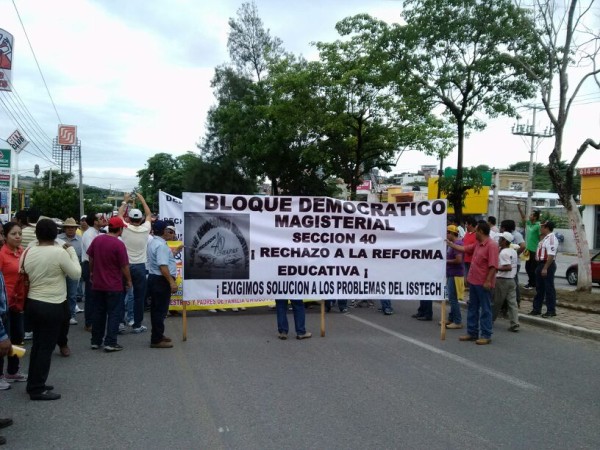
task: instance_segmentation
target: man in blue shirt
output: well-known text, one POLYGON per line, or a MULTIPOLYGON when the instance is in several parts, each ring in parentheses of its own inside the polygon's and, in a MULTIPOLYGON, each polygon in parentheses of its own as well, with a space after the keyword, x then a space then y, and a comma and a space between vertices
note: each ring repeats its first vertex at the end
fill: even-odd
POLYGON ((172 340, 164 335, 164 321, 169 309, 171 294, 177 292, 176 276, 177 274, 175 258, 166 241, 175 239, 175 227, 162 220, 158 220, 153 223, 154 237, 149 243, 147 249, 148 289, 151 300, 151 348, 173 348, 172 340))

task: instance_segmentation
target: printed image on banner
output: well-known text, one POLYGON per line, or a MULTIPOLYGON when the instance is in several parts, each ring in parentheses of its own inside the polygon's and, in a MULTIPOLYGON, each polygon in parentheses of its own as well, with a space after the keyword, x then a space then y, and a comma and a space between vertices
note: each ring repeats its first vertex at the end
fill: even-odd
POLYGON ((249 214, 234 215, 230 214, 198 213, 186 213, 184 215, 184 235, 191 237, 191 244, 186 246, 184 271, 186 279, 249 279, 249 228, 250 218, 249 214))
POLYGON ((439 300, 444 299, 447 205, 445 200, 393 203, 359 202, 322 197, 274 197, 183 193, 185 258, 183 300, 204 299, 380 299, 403 300, 439 300))

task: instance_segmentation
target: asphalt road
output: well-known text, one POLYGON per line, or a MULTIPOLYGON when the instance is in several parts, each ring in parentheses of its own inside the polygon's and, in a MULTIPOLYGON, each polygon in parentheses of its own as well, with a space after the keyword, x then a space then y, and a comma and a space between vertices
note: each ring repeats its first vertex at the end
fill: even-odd
POLYGON ((396 315, 384 316, 372 308, 354 309, 347 315, 334 312, 327 315, 327 336, 319 338, 319 310, 308 310, 307 325, 314 335, 311 340, 277 340, 275 315, 264 307, 237 313, 190 313, 187 342, 181 342, 181 319, 167 319, 167 334, 175 339, 175 349, 149 349, 149 334, 121 336, 119 340, 126 350, 111 354, 89 350, 89 335, 79 325, 71 328, 72 357, 65 358, 55 355, 49 381, 64 398, 50 402, 30 402, 21 383, 0 394, 0 416, 13 416, 15 424, 1 432, 8 438, 8 449, 391 449, 600 448, 600 344, 524 324, 520 333, 508 333, 506 321, 498 320, 491 346, 481 346, 456 340, 461 331, 449 330, 446 341, 440 341, 438 322, 419 322, 410 318, 417 303, 395 302, 396 315))

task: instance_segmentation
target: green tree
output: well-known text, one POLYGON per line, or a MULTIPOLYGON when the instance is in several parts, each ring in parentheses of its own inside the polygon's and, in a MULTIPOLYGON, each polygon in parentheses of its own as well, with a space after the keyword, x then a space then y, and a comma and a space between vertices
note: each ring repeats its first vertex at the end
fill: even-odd
POLYGON ((581 144, 566 171, 561 170, 563 138, 571 109, 581 90, 586 85, 600 85, 598 78, 600 71, 598 60, 600 48, 600 37, 596 27, 592 25, 595 0, 569 0, 565 2, 558 2, 554 0, 535 0, 533 7, 537 27, 536 32, 537 53, 545 56, 543 66, 532 64, 530 58, 531 50, 518 49, 515 55, 507 55, 507 59, 513 62, 515 66, 525 70, 538 87, 541 101, 554 130, 554 146, 549 158, 549 174, 554 188, 567 212, 577 248, 579 263, 578 291, 591 292, 591 276, 589 246, 579 211, 574 196, 574 176, 577 165, 581 157, 589 147, 600 150, 600 141, 582 135, 581 144))
POLYGON ((155 211, 158 207, 158 194, 161 190, 177 197, 182 197, 184 174, 192 166, 197 156, 189 152, 185 154, 175 157, 167 153, 158 153, 148 159, 145 168, 138 171, 140 191, 146 200, 150 208, 155 211))
POLYGON ((454 189, 447 197, 454 207, 458 217, 462 217, 462 205, 466 188, 463 184, 464 139, 469 130, 482 129, 485 125, 481 113, 491 117, 517 114, 512 103, 521 101, 534 95, 535 90, 523 70, 508 63, 503 54, 514 49, 528 48, 534 38, 531 32, 530 19, 526 11, 513 5, 509 0, 405 0, 403 16, 406 25, 392 25, 389 30, 390 60, 399 80, 406 82, 421 96, 423 102, 443 106, 443 114, 455 128, 457 149, 457 172, 454 189))
MULTIPOLYGON (((43 175, 40 183, 35 185, 30 198, 31 202, 31 206, 35 206, 41 211, 42 215, 49 217, 63 219, 70 217, 79 218, 79 191, 77 186, 71 183, 74 174, 66 173, 61 174, 53 170, 52 177, 52 187, 48 187, 50 171, 45 171, 43 175)), ((88 200, 84 206, 89 208, 91 204, 88 200)))
POLYGON ((419 104, 410 101, 409 89, 395 89, 385 69, 387 56, 384 50, 388 46, 383 40, 388 25, 363 14, 342 20, 335 27, 343 38, 332 43, 316 43, 320 52, 321 80, 320 95, 322 99, 320 133, 323 137, 319 141, 332 172, 344 179, 349 188, 352 200, 356 195, 356 188, 376 167, 388 172, 394 163, 397 155, 407 148, 433 153, 447 153, 447 134, 443 128, 443 124, 419 104))

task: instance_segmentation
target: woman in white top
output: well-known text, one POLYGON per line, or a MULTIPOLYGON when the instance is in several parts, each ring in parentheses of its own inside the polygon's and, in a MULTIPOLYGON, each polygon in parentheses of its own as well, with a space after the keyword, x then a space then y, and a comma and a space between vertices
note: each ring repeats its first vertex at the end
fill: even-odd
POLYGON ((33 340, 30 355, 27 390, 32 400, 52 400, 59 399, 61 395, 51 392, 53 387, 45 384, 49 373, 52 353, 56 345, 63 321, 70 316, 67 296, 65 275, 75 280, 81 276, 81 267, 75 251, 69 244, 59 245, 55 243, 58 232, 56 223, 50 219, 40 219, 36 225, 36 236, 39 244, 33 246, 27 251, 24 262, 24 269, 29 277, 30 286, 25 308, 25 312, 31 323, 33 334, 33 340))

